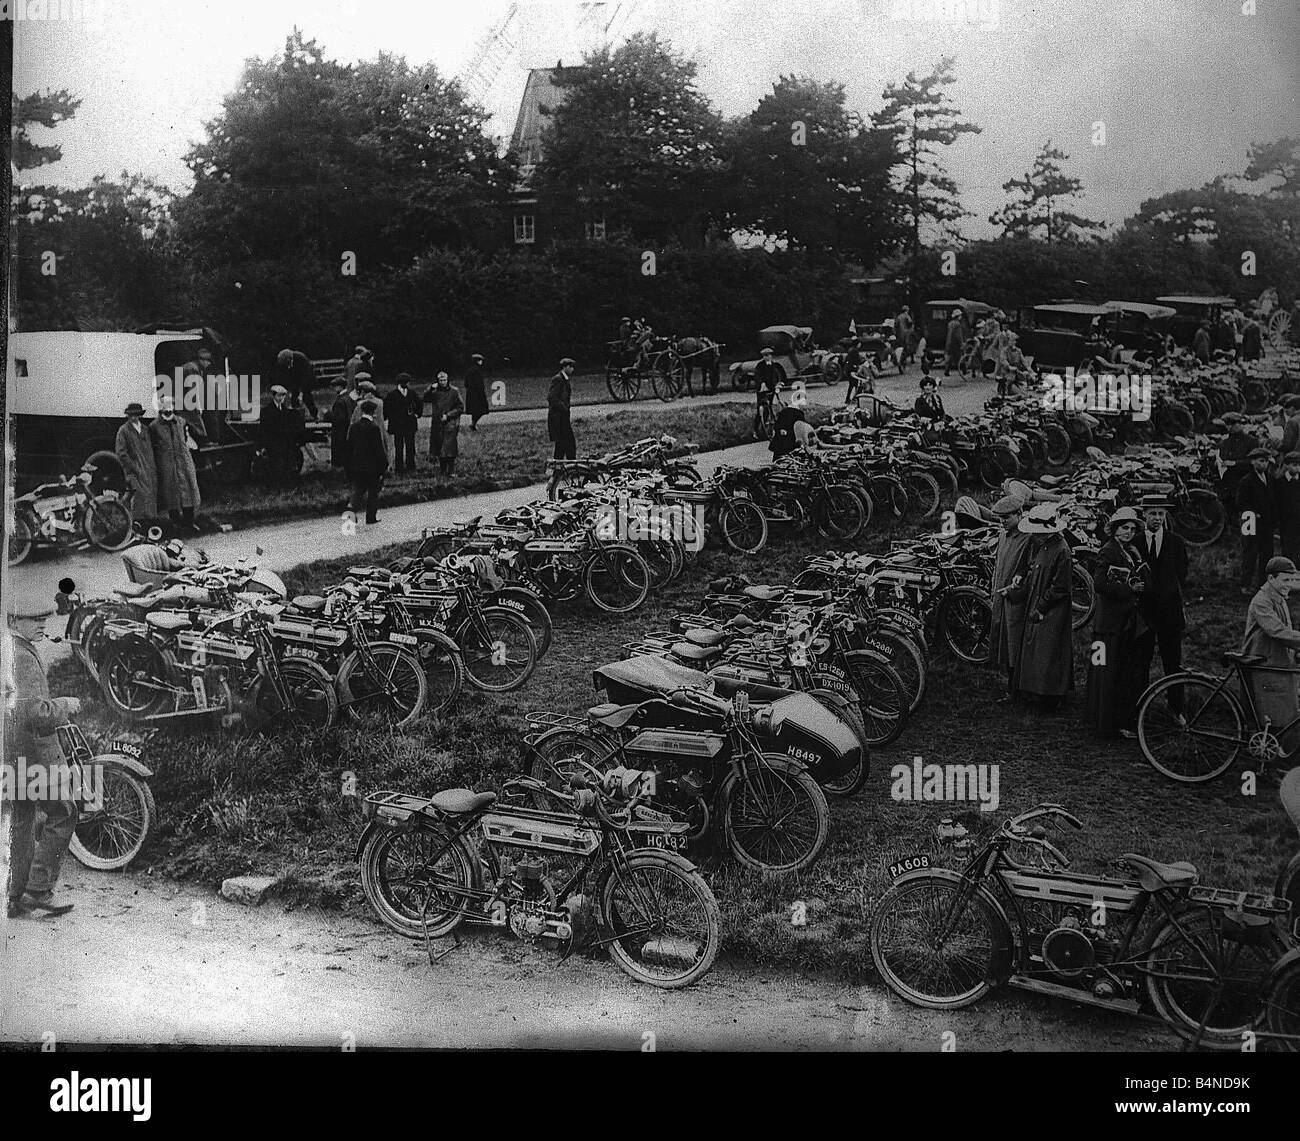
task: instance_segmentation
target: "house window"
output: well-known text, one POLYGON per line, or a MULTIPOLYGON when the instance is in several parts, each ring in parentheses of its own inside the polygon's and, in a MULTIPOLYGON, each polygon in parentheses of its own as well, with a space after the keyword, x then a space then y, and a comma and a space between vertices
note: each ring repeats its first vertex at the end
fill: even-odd
POLYGON ((585 236, 587 240, 604 240, 606 236, 606 226, 605 219, 602 215, 599 219, 589 221, 585 223, 585 236))
POLYGON ((516 244, 531 244, 535 242, 535 216, 530 214, 517 214, 514 218, 514 240, 516 244))

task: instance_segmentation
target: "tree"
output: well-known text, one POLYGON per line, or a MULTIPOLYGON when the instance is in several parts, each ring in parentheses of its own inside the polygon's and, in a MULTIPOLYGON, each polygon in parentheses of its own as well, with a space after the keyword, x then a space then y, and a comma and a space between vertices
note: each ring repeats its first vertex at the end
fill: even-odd
POLYGON ((65 88, 55 91, 47 90, 20 98, 12 96, 12 111, 14 127, 12 146, 12 162, 17 170, 27 170, 58 161, 63 156, 59 144, 38 144, 31 138, 30 127, 38 126, 50 129, 72 118, 82 101, 73 98, 65 88))
POLYGON ((1280 184, 1273 187, 1271 192, 1280 195, 1300 196, 1300 138, 1284 137, 1270 143, 1255 142, 1251 144, 1248 165, 1243 176, 1247 180, 1258 181, 1268 178, 1280 178, 1280 184))
POLYGON ((715 210, 711 197, 720 168, 721 119, 695 85, 696 65, 673 52, 671 46, 654 35, 639 33, 614 50, 606 46, 585 56, 582 66, 556 75, 556 84, 566 92, 562 103, 547 110, 549 119, 543 130, 535 185, 540 196, 566 214, 607 217, 609 225, 640 241, 664 241, 675 237, 698 245, 714 220, 715 210))
POLYGON ((1030 170, 1021 178, 1013 178, 1002 184, 1002 190, 1015 196, 989 219, 993 225, 1001 226, 1006 237, 1031 237, 1041 227, 1045 242, 1049 245, 1054 241, 1071 241, 1104 228, 1104 224, 1089 220, 1061 208, 1058 204, 1061 200, 1076 197, 1082 192, 1082 181, 1063 173, 1061 165, 1070 157, 1048 139, 1036 157, 1030 170))
POLYGON ((979 133, 983 128, 962 120, 960 110, 950 102, 943 88, 955 82, 953 57, 943 57, 932 73, 922 78, 910 71, 902 84, 890 84, 883 91, 885 106, 871 117, 874 124, 896 136, 901 152, 903 208, 911 235, 910 246, 912 261, 916 261, 922 246, 922 232, 927 224, 943 235, 955 236, 957 220, 969 213, 959 203, 956 183, 948 176, 940 160, 940 149, 956 142, 964 134, 979 133))
POLYGON ((867 128, 859 116, 846 110, 843 85, 783 75, 750 115, 729 125, 725 200, 730 224, 785 240, 792 247, 849 254, 870 265, 901 238, 897 196, 891 186, 891 170, 901 160, 893 132, 867 128))

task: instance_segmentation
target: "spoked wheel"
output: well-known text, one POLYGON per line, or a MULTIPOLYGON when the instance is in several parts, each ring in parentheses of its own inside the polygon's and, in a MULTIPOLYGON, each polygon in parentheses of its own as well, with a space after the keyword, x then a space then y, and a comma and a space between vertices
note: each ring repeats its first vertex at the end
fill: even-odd
POLYGON ((1187 502, 1174 512, 1173 526, 1189 545, 1197 547, 1212 546, 1222 535, 1227 523, 1226 513, 1219 497, 1207 489, 1193 489, 1188 492, 1187 502))
POLYGON ((588 595, 599 608, 611 613, 626 613, 636 609, 645 601, 650 589, 651 575, 649 567, 637 552, 628 547, 607 547, 604 552, 588 560, 585 572, 585 584, 588 595))
POLYGON ((992 625, 991 604, 983 589, 971 586, 957 586, 949 592, 943 606, 940 621, 944 641, 957 657, 972 664, 985 664, 991 655, 991 629, 992 625))
POLYGON ((933 516, 939 509, 942 490, 934 477, 926 471, 912 470, 904 473, 903 478, 908 497, 909 505, 918 518, 927 519, 933 516))
POLYGON ((721 814, 727 848, 739 864, 755 870, 782 873, 799 871, 811 866, 820 854, 829 834, 830 816, 824 793, 809 773, 779 755, 764 755, 763 764, 749 764, 731 787, 721 814))
POLYGON ((871 651, 856 651, 845 656, 845 666, 855 693, 869 743, 873 747, 881 747, 891 743, 901 735, 906 725, 910 708, 910 696, 900 677, 887 660, 871 651))
POLYGON ((9 566, 15 566, 24 562, 30 553, 34 544, 34 531, 26 514, 20 511, 14 515, 9 536, 7 561, 9 566))
POLYGON ((115 551, 123 549, 134 540, 132 515, 119 500, 97 497, 88 504, 83 519, 83 530, 88 542, 102 550, 115 551))
POLYGON ((433 536, 423 540, 417 551, 417 557, 424 559, 434 559, 439 561, 451 555, 458 553, 462 545, 461 541, 448 536, 433 536))
POLYGON ((1245 744, 1245 724, 1241 708, 1234 697, 1213 679, 1185 673, 1163 678, 1147 689, 1139 700, 1137 715, 1138 740, 1145 759, 1163 775, 1182 783, 1201 783, 1217 777, 1233 765, 1245 744))
POLYGON ((393 643, 374 642, 368 647, 373 664, 367 664, 358 650, 349 654, 340 668, 337 681, 340 699, 349 720, 394 730, 407 728, 423 714, 428 696, 428 682, 419 659, 408 650, 393 643))
POLYGON ((475 687, 488 692, 505 692, 519 688, 527 682, 536 668, 538 654, 536 637, 527 621, 515 611, 500 607, 485 607, 480 610, 482 625, 470 620, 455 633, 467 679, 475 687))
POLYGON ((1292 318, 1289 311, 1279 308, 1270 316, 1267 327, 1267 334, 1271 347, 1276 350, 1281 351, 1288 347, 1288 341, 1292 323, 1292 318))
POLYGON ((1274 977, 1268 991, 1265 1006, 1265 1026, 1269 1034, 1274 1036, 1278 1049, 1288 1052, 1300 1052, 1300 957, 1281 969, 1274 977))
POLYGON ((979 457, 977 470, 981 482, 990 490, 998 490, 1006 479, 1015 477, 1020 472, 1020 465, 1013 451, 1004 445, 993 445, 982 449, 979 457))
POLYGON ((766 546, 768 535, 768 526, 765 514, 752 500, 735 498, 722 504, 719 516, 719 526, 727 546, 741 553, 756 554, 766 546))
POLYGON ((1259 379, 1252 379, 1245 382, 1241 389, 1247 412, 1256 413, 1268 406, 1272 397, 1271 391, 1267 383, 1259 379))
POLYGON ((460 694, 465 680, 465 669, 459 647, 447 634, 437 630, 421 631, 417 652, 427 681, 428 695, 425 708, 427 713, 434 718, 441 718, 452 708, 460 694))
POLYGON ((107 705, 117 715, 132 721, 164 711, 174 700, 166 679, 170 676, 167 664, 157 647, 142 639, 131 638, 113 642, 108 648, 99 667, 101 689, 107 705))
POLYGON ((621 862, 612 866, 599 891, 601 917, 611 937, 607 944, 612 959, 630 978, 663 988, 680 988, 691 984, 708 972, 716 958, 721 942, 720 910, 716 898, 702 876, 663 853, 641 850, 632 852, 621 862))
POLYGON ((259 678, 253 697, 253 704, 267 726, 289 730, 290 734, 310 733, 330 729, 336 722, 339 705, 334 679, 317 663, 301 659, 291 659, 280 663, 279 672, 286 691, 287 703, 283 703, 268 678, 259 678))
POLYGON ((846 541, 855 538, 861 531, 866 521, 861 501, 848 486, 832 485, 824 488, 822 492, 814 498, 812 506, 812 517, 819 533, 825 537, 846 541))
POLYGON ((1224 913, 1208 908, 1197 911, 1185 911, 1165 921, 1154 934, 1141 969, 1146 973, 1147 991, 1153 1007, 1178 1035, 1211 1050, 1241 1050, 1245 1035, 1257 1027, 1271 970, 1285 950, 1284 940, 1272 926, 1262 928, 1256 942, 1241 942, 1225 930, 1224 913))
POLYGON ((937 463, 926 470, 939 487, 941 497, 948 495, 955 497, 959 494, 959 482, 957 468, 943 463, 937 463))
POLYGON ((1044 424, 1040 430, 1043 434, 1046 444, 1047 452, 1046 457, 1048 465, 1052 467, 1063 467, 1070 462, 1072 447, 1069 433, 1063 428, 1055 424, 1044 424))
MULTIPOLYGON (((547 731, 531 745, 528 776, 556 792, 568 792, 567 780, 571 776, 584 773, 586 764, 604 771, 613 762, 614 752, 608 740, 588 731, 562 728, 547 731)), ((556 810, 558 801, 538 789, 530 793, 534 807, 545 810, 556 810)))
POLYGON ((532 629, 537 639, 539 659, 545 657, 553 641, 553 623, 549 612, 542 600, 531 591, 521 587, 507 587, 493 597, 493 605, 501 605, 520 613, 532 629))
POLYGON ((466 893, 479 885, 471 857, 460 841, 447 845, 448 834, 440 828, 424 827, 412 830, 384 830, 373 835, 364 848, 360 862, 361 882, 366 899, 380 920, 390 929, 408 938, 439 937, 448 934, 463 918, 462 912, 472 904, 466 893))
POLYGON ((871 954, 876 969, 891 990, 915 1005, 936 1009, 957 1009, 974 1003, 991 990, 995 950, 1003 936, 1004 924, 982 893, 971 894, 954 872, 907 880, 889 889, 877 904, 870 931, 871 954))
POLYGON ((620 402, 626 402, 634 400, 638 394, 640 386, 640 378, 636 372, 630 369, 609 367, 606 371, 606 382, 607 388, 614 400, 620 402))
POLYGON ((84 866, 97 870, 116 870, 127 866, 142 850, 157 813, 153 795, 146 781, 109 757, 96 757, 91 762, 91 767, 98 766, 102 781, 97 805, 81 805, 74 834, 68 850, 84 866))
POLYGON ((901 482, 892 476, 873 480, 871 484, 871 496, 884 515, 891 515, 896 519, 902 518, 907 512, 910 500, 908 493, 901 482))
POLYGON ((671 367, 657 366, 651 372, 651 380, 654 393, 662 402, 669 402, 675 399, 680 395, 681 383, 684 378, 684 374, 680 377, 675 377, 671 367))
POLYGON ((1077 631, 1085 626, 1092 618, 1096 603, 1096 592, 1094 580, 1088 570, 1076 561, 1072 561, 1071 568, 1072 629, 1077 631))
POLYGON ((682 570, 683 562, 678 548, 669 540, 645 540, 638 545, 638 552, 646 563, 650 571, 652 588, 658 589, 675 580, 682 570))
POLYGON ((919 706, 924 696, 928 677, 928 667, 923 649, 910 637, 900 630, 891 627, 877 626, 871 633, 871 642, 884 648, 888 656, 889 663, 900 677, 909 700, 909 712, 914 712, 919 706))

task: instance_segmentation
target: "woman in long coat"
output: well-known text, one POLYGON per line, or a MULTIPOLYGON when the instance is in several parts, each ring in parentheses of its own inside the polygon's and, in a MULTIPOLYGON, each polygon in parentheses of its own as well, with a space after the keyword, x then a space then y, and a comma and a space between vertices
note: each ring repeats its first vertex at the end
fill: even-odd
POLYGON ((1027 574, 1031 536, 1020 531, 1018 525, 1022 510, 1022 501, 1015 496, 1006 496, 993 505, 993 512, 1003 519, 1003 532, 999 537, 991 585, 991 609, 992 659, 994 664, 1003 667, 1007 675, 1009 694, 1002 701, 1009 699, 1025 623, 1025 605, 1023 597, 1014 602, 1008 595, 1024 584, 1027 574))
POLYGON ((448 373, 440 372, 437 377, 437 384, 428 394, 432 415, 430 453, 431 458, 437 455, 441 474, 448 475, 453 474, 455 460, 458 455, 458 437, 461 417, 464 411, 464 404, 460 391, 449 383, 448 373))
POLYGON ((122 469, 127 487, 132 494, 131 508, 136 519, 150 519, 158 516, 158 480, 152 438, 142 421, 143 407, 138 403, 131 403, 126 409, 127 421, 118 430, 115 442, 115 454, 122 469))
POLYGON ((479 420, 489 413, 483 365, 483 355, 475 353, 471 357, 471 365, 465 372, 466 393, 466 410, 471 418, 471 430, 476 431, 479 420))
POLYGON ((1137 607, 1148 575, 1148 566, 1134 543, 1140 521, 1133 508, 1124 508, 1114 514, 1107 524, 1111 539, 1100 548, 1095 569, 1097 602, 1089 660, 1085 706, 1086 719, 1100 737, 1110 738, 1120 734, 1131 735, 1135 727, 1137 699, 1144 688, 1136 642, 1146 627, 1137 607))
POLYGON ((163 397, 160 406, 160 414, 150 423, 149 432, 152 439, 158 478, 158 505, 163 511, 174 512, 181 511, 186 521, 192 523, 194 510, 201 502, 195 466, 187 443, 185 422, 174 414, 174 405, 171 397, 163 397))
POLYGON ((1007 594, 1011 601, 1025 603, 1026 619, 1019 657, 1014 670, 1014 686, 1018 692, 1043 697, 1047 706, 1055 706, 1061 697, 1073 689, 1071 552, 1061 533, 1063 526, 1055 505, 1044 504, 1030 510, 1018 525, 1021 531, 1033 536, 1026 584, 1007 594))

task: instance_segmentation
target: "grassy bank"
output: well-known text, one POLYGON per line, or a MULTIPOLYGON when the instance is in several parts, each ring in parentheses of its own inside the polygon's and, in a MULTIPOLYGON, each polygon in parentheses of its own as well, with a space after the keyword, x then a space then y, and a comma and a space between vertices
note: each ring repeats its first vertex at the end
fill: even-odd
MULTIPOLYGON (((755 963, 833 970, 856 980, 870 971, 865 937, 873 903, 888 886, 885 865, 901 856, 934 851, 936 863, 955 866, 961 861, 934 841, 940 817, 955 816, 976 834, 1041 801, 1061 802, 1087 823, 1086 832, 1056 838, 1079 870, 1107 874, 1107 860, 1128 851, 1196 863, 1208 885, 1267 890, 1297 839, 1276 798, 1277 776, 1265 776, 1255 797, 1243 795, 1238 772, 1204 787, 1171 783, 1144 763, 1134 742, 1099 744, 1081 723, 1085 638, 1076 641, 1078 691, 1063 713, 1047 716, 993 705, 1002 688, 995 673, 936 656, 925 702, 900 741, 873 756, 869 784, 854 800, 832 800, 832 842, 817 865, 802 877, 764 880, 705 854, 700 860, 722 903, 727 951, 755 963), (938 763, 997 763, 1000 773, 998 810, 985 814, 956 805, 899 803, 890 798, 890 768, 916 756, 938 763), (794 901, 806 903, 808 924, 797 928, 790 922, 794 901)), ((162 822, 140 862, 164 874, 214 885, 224 876, 256 869, 281 875, 287 897, 314 905, 358 907, 360 895, 353 848, 358 832, 357 802, 341 794, 351 776, 361 794, 382 787, 428 793, 454 785, 491 788, 519 768, 522 715, 538 707, 578 713, 592 703, 591 670, 621 655, 621 646, 642 631, 664 627, 676 610, 693 608, 710 576, 740 570, 760 581, 786 581, 817 544, 808 540, 750 558, 708 548, 688 574, 630 617, 616 619, 580 604, 555 608, 555 645, 523 694, 491 696, 468 690, 448 723, 421 725, 408 736, 377 737, 346 730, 315 740, 236 738, 184 727, 161 732, 146 748, 162 822)), ((1236 594, 1233 560, 1226 547, 1193 553, 1188 664, 1214 670, 1219 652, 1239 643, 1246 601, 1236 594)), ((315 588, 340 577, 347 560, 302 566, 286 576, 292 590, 315 588)), ((55 690, 89 697, 83 721, 104 726, 102 706, 68 665, 61 667, 55 690)), ((875 529, 865 547, 880 550, 901 534, 875 529)))
MULTIPOLYGON (((379 503, 383 507, 533 485, 546 479, 546 464, 554 452, 544 420, 515 423, 494 422, 490 416, 473 433, 465 419, 459 438, 460 453, 453 478, 439 480, 435 463, 428 458, 429 421, 422 421, 417 439, 417 471, 387 476, 379 503)), ((579 456, 598 455, 637 439, 665 432, 675 437, 682 448, 691 443, 701 452, 742 444, 751 438, 753 401, 740 398, 733 402, 692 407, 688 404, 630 409, 575 422, 579 456)), ((344 474, 330 467, 327 445, 308 457, 302 475, 292 482, 219 486, 205 495, 205 508, 216 518, 239 528, 277 520, 333 514, 342 510, 347 494, 344 474)))

